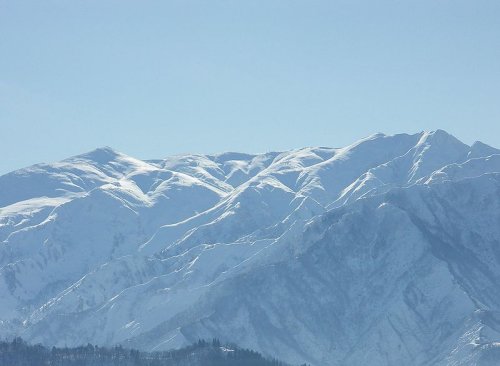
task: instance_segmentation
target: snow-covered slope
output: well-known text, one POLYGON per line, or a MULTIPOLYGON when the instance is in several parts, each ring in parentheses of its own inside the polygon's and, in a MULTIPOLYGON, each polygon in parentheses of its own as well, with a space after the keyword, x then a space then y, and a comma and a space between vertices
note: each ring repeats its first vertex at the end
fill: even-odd
POLYGON ((262 154, 185 155, 143 162, 106 147, 53 164, 40 164, 0 176, 0 336, 20 335, 28 340, 53 345, 75 345, 89 342, 108 345, 120 343, 149 350, 181 346, 201 338, 220 337, 294 363, 307 362, 316 365, 490 365, 500 361, 500 151, 479 142, 469 146, 441 130, 410 135, 374 135, 343 148, 310 148, 262 154))

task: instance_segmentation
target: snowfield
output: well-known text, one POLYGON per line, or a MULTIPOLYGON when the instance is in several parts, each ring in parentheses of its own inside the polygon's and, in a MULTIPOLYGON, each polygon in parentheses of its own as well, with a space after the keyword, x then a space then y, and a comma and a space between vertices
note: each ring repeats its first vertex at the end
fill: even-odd
POLYGON ((184 155, 143 162, 106 147, 53 164, 39 164, 0 176, 0 337, 21 336, 30 342, 62 347, 89 343, 105 345, 119 344, 146 350, 165 350, 215 336, 292 363, 306 362, 315 365, 500 365, 500 150, 478 142, 468 146, 442 130, 415 134, 373 135, 344 148, 309 148, 261 154, 184 155))

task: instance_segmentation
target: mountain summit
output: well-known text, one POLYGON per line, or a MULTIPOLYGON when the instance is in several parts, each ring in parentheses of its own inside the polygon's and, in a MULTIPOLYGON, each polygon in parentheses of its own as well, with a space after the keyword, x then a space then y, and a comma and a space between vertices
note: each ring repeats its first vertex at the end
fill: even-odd
POLYGON ((313 365, 498 365, 500 358, 500 150, 478 142, 469 146, 442 130, 415 134, 373 135, 342 148, 313 147, 261 154, 227 153, 216 155, 182 155, 145 162, 105 147, 52 164, 39 164, 0 176, 0 336, 20 336, 29 341, 59 346, 91 343, 108 346, 118 344, 147 351, 164 350, 211 338, 224 339, 295 364, 307 362, 313 365))

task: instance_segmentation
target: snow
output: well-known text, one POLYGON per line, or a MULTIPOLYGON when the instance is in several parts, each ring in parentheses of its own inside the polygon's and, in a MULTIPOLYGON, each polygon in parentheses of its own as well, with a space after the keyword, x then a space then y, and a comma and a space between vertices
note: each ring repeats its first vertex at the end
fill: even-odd
POLYGON ((260 154, 230 152, 214 155, 192 154, 142 161, 105 147, 52 164, 40 164, 0 176, 0 336, 21 335, 30 341, 54 345, 75 345, 88 342, 110 345, 120 343, 149 350, 167 349, 204 338, 218 337, 294 363, 358 365, 443 365, 478 364, 491 355, 499 340, 497 313, 500 309, 500 249, 500 151, 478 142, 469 147, 442 130, 413 134, 373 135, 342 148, 312 147, 260 154))

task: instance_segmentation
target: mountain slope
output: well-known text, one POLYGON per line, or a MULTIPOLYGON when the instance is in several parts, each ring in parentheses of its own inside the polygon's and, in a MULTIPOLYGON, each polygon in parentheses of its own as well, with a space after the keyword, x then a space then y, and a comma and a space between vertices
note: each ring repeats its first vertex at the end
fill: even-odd
POLYGON ((219 337, 294 363, 357 365, 369 362, 374 365, 482 365, 495 358, 500 328, 500 225, 500 151, 479 142, 469 146, 441 130, 410 135, 373 135, 344 148, 310 148, 256 155, 235 153, 177 156, 162 160, 140 161, 106 147, 53 164, 39 164, 0 177, 0 312, 0 335, 20 335, 33 342, 61 345, 76 345, 89 342, 105 345, 124 344, 148 351, 184 346, 201 338, 219 337))

